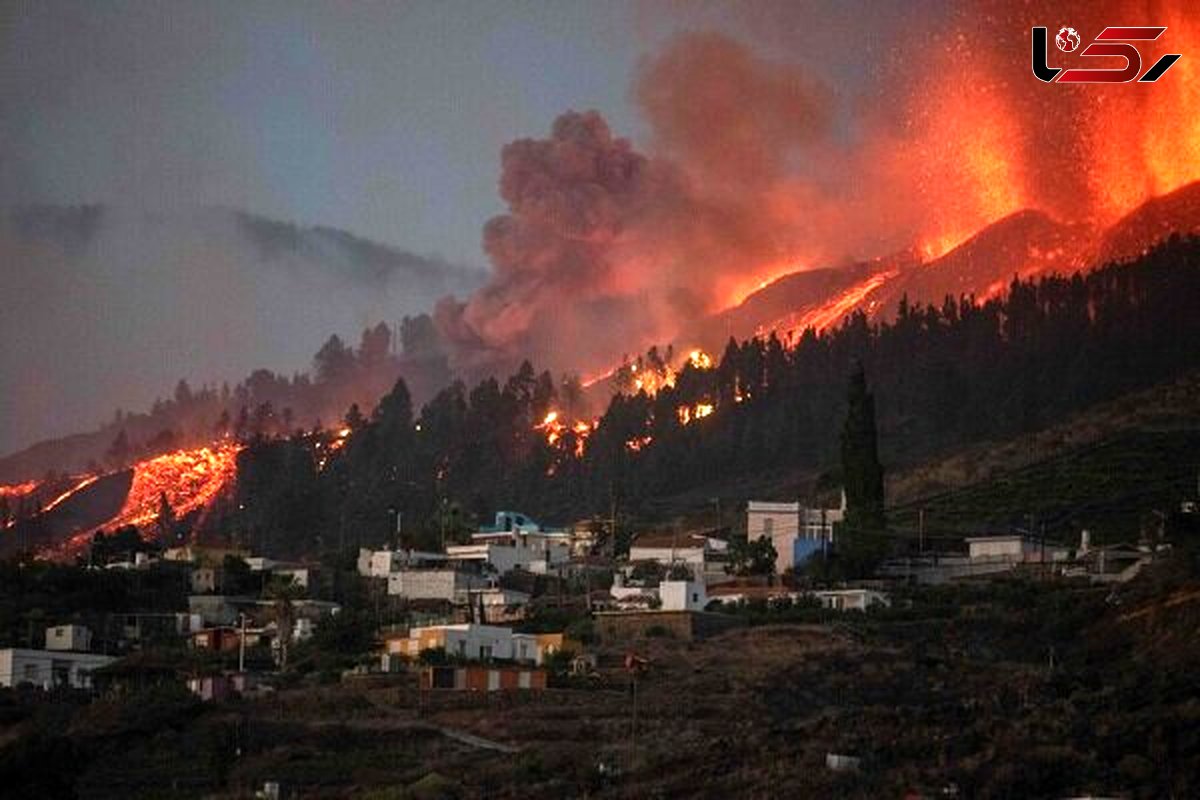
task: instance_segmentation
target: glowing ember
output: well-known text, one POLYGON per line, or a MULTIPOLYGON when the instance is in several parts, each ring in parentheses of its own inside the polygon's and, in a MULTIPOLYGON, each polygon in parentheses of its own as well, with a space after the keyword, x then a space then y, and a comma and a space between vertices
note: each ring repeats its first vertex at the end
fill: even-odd
POLYGON ((714 411, 714 405, 710 403, 704 403, 702 402, 690 407, 688 406, 680 406, 677 410, 677 415, 682 425, 690 424, 693 421, 698 420, 711 415, 714 411))
POLYGON ((560 420, 560 413, 551 409, 545 416, 540 424, 534 426, 534 429, 544 432, 548 446, 556 446, 566 441, 564 437, 567 432, 572 433, 574 438, 573 453, 577 458, 581 458, 584 454, 588 437, 598 427, 599 421, 595 419, 591 422, 577 420, 569 426, 560 420))
POLYGON ((630 452, 639 452, 650 445, 654 438, 648 434, 643 436, 633 438, 626 441, 625 446, 630 452))

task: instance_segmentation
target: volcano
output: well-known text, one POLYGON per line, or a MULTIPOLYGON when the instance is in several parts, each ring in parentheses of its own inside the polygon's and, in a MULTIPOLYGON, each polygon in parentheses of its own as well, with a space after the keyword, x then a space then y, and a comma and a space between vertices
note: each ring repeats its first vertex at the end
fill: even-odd
POLYGON ((773 331, 785 338, 797 336, 808 326, 820 330, 839 324, 848 315, 859 310, 875 321, 891 320, 902 298, 914 303, 939 305, 948 296, 985 300, 1003 293, 1014 279, 1087 271, 1103 265, 1141 255, 1168 236, 1200 232, 1200 181, 1146 202, 1107 228, 1096 229, 1084 223, 1064 223, 1037 209, 1022 210, 998 220, 938 258, 924 261, 913 251, 905 251, 875 261, 792 273, 749 295, 742 303, 695 324, 681 339, 716 348, 721 338, 764 335, 773 331))

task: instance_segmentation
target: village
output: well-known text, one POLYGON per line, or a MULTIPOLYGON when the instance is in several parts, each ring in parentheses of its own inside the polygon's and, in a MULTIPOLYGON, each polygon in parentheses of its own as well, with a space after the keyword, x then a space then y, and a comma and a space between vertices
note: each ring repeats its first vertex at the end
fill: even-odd
MULTIPOLYGON (((544 690, 552 683, 550 666, 581 675, 598 667, 590 642, 620 643, 636 661, 639 642, 659 634, 692 640, 746 624, 739 611, 749 606, 810 608, 864 614, 891 606, 894 587, 1021 576, 1033 579, 1078 579, 1097 584, 1124 583, 1170 548, 1160 539, 1092 546, 1086 530, 1075 543, 1048 542, 1023 532, 964 537, 956 551, 927 552, 883 562, 875 579, 832 585, 816 584, 802 569, 814 554, 835 550, 845 507, 809 508, 797 502, 748 501, 738 527, 644 532, 631 540, 627 552, 617 554, 603 520, 587 520, 565 528, 546 527, 521 512, 501 511, 464 544, 448 545, 440 552, 383 547, 358 549, 353 594, 366 598, 379 625, 372 631, 375 653, 348 653, 359 660, 345 675, 417 675, 422 689, 472 691, 544 690), (572 620, 560 630, 545 630, 546 617, 572 620)), ((0 686, 103 690, 128 675, 122 664, 143 648, 167 645, 218 655, 205 668, 177 676, 204 701, 270 690, 271 676, 288 668, 288 654, 337 621, 348 589, 335 585, 323 564, 286 562, 229 548, 191 544, 157 550, 131 548, 87 569, 171 573, 186 585, 186 608, 99 618, 87 608, 53 621, 24 647, 0 650, 0 686)), ((1195 503, 1186 503, 1181 512, 1195 515, 1195 503)))

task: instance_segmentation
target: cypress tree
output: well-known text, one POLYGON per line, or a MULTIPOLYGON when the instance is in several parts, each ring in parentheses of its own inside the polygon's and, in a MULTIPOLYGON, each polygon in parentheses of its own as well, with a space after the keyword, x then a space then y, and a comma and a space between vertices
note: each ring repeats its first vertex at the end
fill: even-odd
POLYGON ((860 362, 855 367, 849 382, 847 415, 841 437, 841 451, 846 501, 846 514, 843 528, 850 538, 849 544, 852 550, 881 551, 882 540, 879 535, 885 530, 883 470, 878 458, 874 398, 868 390, 864 371, 860 362), (869 542, 880 546, 869 546, 869 542))

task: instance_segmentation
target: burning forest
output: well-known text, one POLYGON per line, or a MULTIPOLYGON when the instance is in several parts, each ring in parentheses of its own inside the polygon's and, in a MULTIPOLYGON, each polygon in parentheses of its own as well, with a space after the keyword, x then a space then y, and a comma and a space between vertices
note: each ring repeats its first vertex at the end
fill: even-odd
MULTIPOLYGON (((1152 249, 1169 236, 1200 230, 1197 69, 1186 56, 1158 84, 1107 86, 1102 94, 1079 84, 1026 92, 1030 26, 1047 23, 1042 9, 994 0, 959 5, 922 31, 899 29, 851 94, 811 61, 788 55, 810 47, 800 9, 773 3, 762 8, 772 32, 684 32, 666 38, 638 62, 629 94, 646 128, 636 145, 597 111, 566 111, 543 137, 513 140, 500 154, 499 193, 506 211, 485 223, 481 242, 492 269, 486 284, 398 324, 367 327, 357 348, 332 335, 316 354, 311 372, 287 376, 259 369, 238 385, 179 386, 147 414, 122 414, 91 435, 0 460, 3 524, 48 518, 127 473, 129 485, 118 507, 69 531, 75 538, 102 525, 153 528, 166 507, 179 518, 202 521, 228 490, 243 483, 237 465, 260 448, 300 442, 317 484, 342 481, 399 380, 415 417, 409 445, 421 455, 408 484, 425 508, 452 495, 468 502, 478 479, 500 463, 552 479, 591 508, 629 489, 631 466, 676 458, 706 435, 745 438, 781 389, 836 381, 832 370, 920 321, 923 334, 987 322, 989 335, 1008 336, 1016 295, 1123 260, 1155 258, 1152 249), (30 480, 54 468, 77 477, 30 480), (466 456, 467 441, 492 443, 466 456), (998 33, 978 36, 981 19, 998 33)), ((1200 26, 1182 3, 1069 2, 1053 10, 1089 37, 1102 22, 1145 13, 1169 28, 1167 39, 1143 44, 1145 59, 1200 44, 1200 26)), ((814 447, 833 407, 824 388, 808 388, 788 443, 814 447)), ((296 244, 295 232, 252 224, 264 245, 296 244)), ((942 365, 934 382, 954 385, 972 367, 942 365)), ((348 241, 367 263, 378 256, 364 242, 348 241)))

